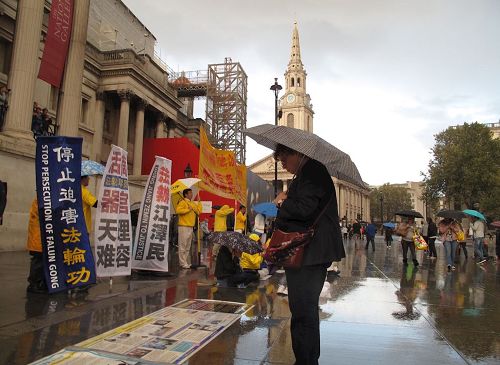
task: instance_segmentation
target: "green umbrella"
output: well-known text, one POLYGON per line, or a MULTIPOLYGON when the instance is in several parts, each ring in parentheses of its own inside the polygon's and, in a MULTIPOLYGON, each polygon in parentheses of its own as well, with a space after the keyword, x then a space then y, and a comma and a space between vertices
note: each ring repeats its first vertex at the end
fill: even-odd
POLYGON ((462 211, 469 216, 472 216, 483 220, 486 221, 486 220, 485 216, 481 213, 475 210, 467 209, 462 211))

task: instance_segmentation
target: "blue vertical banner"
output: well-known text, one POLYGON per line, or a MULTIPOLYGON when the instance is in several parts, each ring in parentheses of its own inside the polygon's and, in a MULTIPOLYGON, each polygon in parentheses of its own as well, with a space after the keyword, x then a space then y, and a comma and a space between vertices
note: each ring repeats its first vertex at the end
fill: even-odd
POLYGON ((36 178, 39 215, 44 262, 44 272, 49 292, 54 293, 96 283, 95 266, 83 212, 81 188, 81 164, 82 138, 72 137, 38 137, 36 151, 36 178))

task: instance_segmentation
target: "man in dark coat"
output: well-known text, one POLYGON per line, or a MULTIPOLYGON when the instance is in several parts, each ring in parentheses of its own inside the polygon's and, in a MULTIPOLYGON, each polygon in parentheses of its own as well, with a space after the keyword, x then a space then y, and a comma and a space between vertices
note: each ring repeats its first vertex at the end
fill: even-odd
POLYGON ((292 316, 291 321, 291 329, 292 345, 296 360, 296 364, 318 364, 320 353, 320 337, 318 308, 320 295, 326 276, 326 270, 333 261, 340 261, 345 255, 338 217, 336 194, 332 179, 324 165, 282 145, 278 145, 274 155, 282 164, 284 169, 295 175, 289 187, 288 191, 279 193, 274 202, 279 209, 276 221, 276 228, 286 232, 305 231, 315 223, 317 217, 323 212, 315 228, 315 234, 311 242, 305 247, 302 267, 298 269, 285 268, 288 289, 289 305, 292 316))

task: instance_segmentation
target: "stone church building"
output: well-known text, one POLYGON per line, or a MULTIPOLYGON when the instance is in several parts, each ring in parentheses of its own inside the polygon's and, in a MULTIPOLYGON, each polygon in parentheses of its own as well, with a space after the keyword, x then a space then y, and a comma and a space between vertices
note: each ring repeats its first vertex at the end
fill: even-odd
MULTIPOLYGON (((314 113, 310 95, 307 92, 307 74, 301 59, 301 53, 297 23, 295 23, 292 35, 292 42, 289 62, 285 74, 285 90, 279 101, 280 117, 277 124, 304 130, 313 133, 313 121, 314 113)), ((366 221, 370 219, 370 203, 368 186, 359 186, 333 177, 337 196, 339 217, 349 223, 356 219, 360 219, 366 221)), ((274 182, 274 168, 275 164, 272 154, 250 165, 249 169, 265 180, 274 182)), ((278 165, 278 191, 285 191, 293 176, 278 165)))

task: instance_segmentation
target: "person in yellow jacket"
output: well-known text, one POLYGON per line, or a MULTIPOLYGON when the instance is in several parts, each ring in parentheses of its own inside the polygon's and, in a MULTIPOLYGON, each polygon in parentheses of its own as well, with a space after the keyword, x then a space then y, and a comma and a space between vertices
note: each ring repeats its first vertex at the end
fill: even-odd
POLYGON ((176 212, 178 215, 178 250, 179 264, 181 269, 191 269, 191 257, 190 252, 193 236, 193 227, 195 226, 197 217, 201 212, 202 207, 200 202, 196 203, 192 202, 193 194, 192 189, 185 189, 183 192, 183 199, 180 200, 176 208, 176 212))
POLYGON ((92 216, 91 209, 92 207, 97 208, 97 198, 89 191, 87 187, 90 181, 90 176, 82 176, 81 179, 82 203, 84 216, 87 229, 90 238, 90 236, 92 225, 92 216))
POLYGON ((221 208, 216 211, 215 216, 214 228, 214 232, 223 232, 227 231, 227 216, 233 213, 234 212, 234 208, 232 208, 227 205, 223 205, 221 208))
POLYGON ((29 215, 28 233, 27 244, 27 249, 31 255, 30 268, 27 291, 34 293, 46 293, 48 292, 43 269, 43 256, 39 218, 37 198, 35 198, 32 203, 29 215))
POLYGON ((243 205, 241 205, 239 210, 236 216, 235 229, 236 232, 243 233, 245 232, 246 218, 247 220, 246 213, 246 207, 243 205))
MULTIPOLYGON (((224 205, 217 210, 216 209, 214 224, 214 232, 226 232, 227 230, 227 216, 233 213, 234 212, 234 208, 230 208, 228 205, 224 205)), ((214 257, 216 257, 220 248, 220 244, 215 243, 213 246, 213 250, 212 252, 214 257)))

